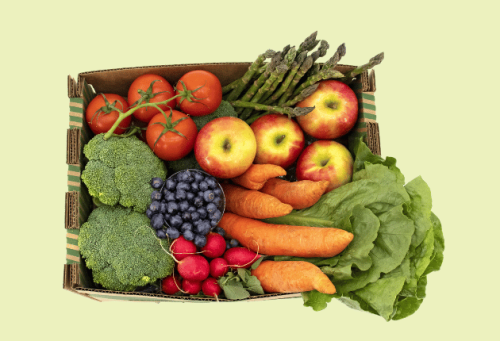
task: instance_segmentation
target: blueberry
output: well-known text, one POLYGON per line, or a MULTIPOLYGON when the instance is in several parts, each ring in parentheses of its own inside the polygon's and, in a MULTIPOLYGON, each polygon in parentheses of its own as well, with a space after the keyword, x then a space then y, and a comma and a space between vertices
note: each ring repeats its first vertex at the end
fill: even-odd
POLYGON ((167 202, 172 202, 176 200, 175 195, 175 193, 173 192, 169 192, 167 196, 166 195, 165 200, 169 201, 167 202))
POLYGON ((163 213, 164 221, 164 225, 168 225, 170 221, 171 215, 167 213, 165 213, 164 215, 163 213))
POLYGON ((185 222, 181 225, 180 230, 183 234, 186 230, 191 230, 193 229, 193 225, 192 224, 188 222, 185 222))
POLYGON ((189 191, 191 188, 190 184, 186 182, 179 182, 176 187, 177 191, 181 190, 185 191, 189 191))
POLYGON ((209 219, 219 221, 221 219, 222 215, 220 210, 216 209, 215 211, 209 213, 209 216, 208 214, 209 219))
POLYGON ((226 240, 226 250, 231 248, 231 246, 228 240, 226 240))
POLYGON ((203 220, 195 227, 194 231, 198 233, 199 234, 204 235, 208 234, 211 228, 210 222, 207 220, 203 220))
POLYGON ((203 174, 199 172, 194 172, 194 177, 196 182, 200 182, 204 180, 205 178, 203 174))
POLYGON ((171 214, 175 214, 179 210, 179 206, 175 201, 171 201, 167 203, 167 213, 171 214))
POLYGON ((165 198, 170 192, 166 187, 163 187, 161 191, 163 197, 165 198))
POLYGON ((203 207, 199 207, 201 208, 198 208, 197 212, 199 213, 201 219, 205 219, 206 218, 208 214, 207 210, 203 207))
POLYGON ((213 203, 218 207, 221 203, 222 202, 222 198, 220 196, 216 196, 212 202, 213 203))
POLYGON ((208 185, 206 181, 201 181, 199 184, 199 188, 201 191, 205 191, 209 189, 208 185))
POLYGON ((158 201, 154 201, 150 204, 149 208, 152 213, 156 213, 160 211, 160 209, 161 203, 158 201))
POLYGON ((166 233, 164 229, 160 229, 156 231, 156 233, 157 237, 161 239, 165 239, 166 237, 166 233))
POLYGON ((192 201, 195 197, 195 196, 196 195, 191 192, 187 192, 186 194, 186 198, 188 201, 192 201))
POLYGON ((174 215, 170 218, 169 225, 172 227, 178 227, 182 225, 183 221, 180 215, 174 215))
POLYGON ((183 232, 183 235, 186 240, 191 241, 194 239, 195 235, 191 230, 187 230, 183 232))
POLYGON ((217 218, 217 220, 213 219, 210 221, 210 225, 213 227, 217 226, 217 225, 219 221, 217 218))
POLYGON ((218 209, 216 205, 213 203, 209 203, 206 207, 207 212, 210 213, 211 213, 218 209))
POLYGON ((160 211, 163 215, 164 214, 167 212, 167 203, 162 201, 160 204, 160 211))
POLYGON ((199 224, 203 222, 203 221, 202 219, 194 220, 193 218, 193 223, 192 221, 193 226, 197 227, 199 224))
POLYGON ((190 205, 189 205, 188 201, 184 200, 179 203, 179 210, 182 211, 187 211, 187 209, 188 209, 190 205))
POLYGON ((162 199, 162 195, 160 191, 159 191, 156 190, 151 193, 151 198, 154 202, 154 200, 160 201, 162 199))
POLYGON ((203 235, 196 234, 194 238, 194 244, 198 247, 204 247, 206 244, 206 237, 203 235))
POLYGON ((224 237, 225 235, 225 230, 220 227, 216 227, 214 230, 214 232, 218 233, 219 234, 224 237))
POLYGON ((209 188, 213 189, 217 188, 217 183, 213 177, 207 177, 205 180, 205 181, 207 184, 209 188))
POLYGON ((230 242, 231 247, 237 247, 239 244, 237 240, 235 239, 231 239, 230 242))
POLYGON ((194 206, 199 208, 203 206, 204 202, 203 198, 198 196, 199 197, 194 198, 193 200, 193 204, 194 206))
POLYGON ((163 180, 161 178, 157 177, 153 178, 152 178, 150 183, 153 188, 157 189, 161 188, 163 184, 163 180))
POLYGON ((192 206, 191 206, 187 209, 188 210, 186 211, 191 213, 196 211, 198 209, 196 207, 192 206))
POLYGON ((162 214, 160 213, 153 215, 150 222, 152 227, 156 230, 160 229, 162 228, 164 224, 163 220, 164 218, 162 214))
POLYGON ((180 232, 176 229, 171 227, 168 227, 166 231, 166 233, 168 236, 168 237, 172 239, 176 239, 180 236, 180 232))
POLYGON ((196 211, 194 212, 192 212, 191 215, 191 220, 194 222, 199 220, 200 218, 200 214, 196 211))
POLYGON ((215 199, 215 195, 213 191, 211 190, 207 190, 206 192, 205 190, 203 197, 206 202, 211 202, 215 199))
POLYGON ((184 212, 182 212, 181 217, 183 220, 184 221, 191 221, 192 217, 191 219, 191 213, 186 211, 184 212))
POLYGON ((176 201, 177 200, 182 200, 186 199, 186 191, 181 189, 178 189, 175 194, 176 201))
POLYGON ((145 213, 148 218, 151 219, 153 214, 153 212, 148 208, 145 213))
POLYGON ((213 190, 216 197, 219 196, 223 195, 222 194, 222 190, 220 188, 216 188, 213 190))
POLYGON ((187 170, 187 171, 182 172, 180 176, 181 181, 186 182, 190 182, 194 181, 194 177, 192 176, 191 172, 187 170))
POLYGON ((175 190, 176 186, 176 181, 172 179, 168 179, 166 182, 166 188, 171 191, 175 190))
POLYGON ((192 193, 193 192, 198 192, 199 190, 199 184, 196 182, 192 182, 190 185, 192 193))

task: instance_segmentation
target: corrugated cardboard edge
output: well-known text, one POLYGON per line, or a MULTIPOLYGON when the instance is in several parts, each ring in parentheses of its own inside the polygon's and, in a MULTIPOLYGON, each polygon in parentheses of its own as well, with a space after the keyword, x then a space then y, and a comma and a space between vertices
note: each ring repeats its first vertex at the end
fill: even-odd
POLYGON ((373 154, 381 156, 380 136, 379 131, 379 126, 377 122, 368 122, 367 125, 367 145, 372 152, 373 154))
POLYGON ((65 229, 80 229, 79 218, 78 220, 79 214, 79 193, 75 191, 67 192, 65 198, 65 229))
POLYGON ((69 291, 91 299, 100 302, 98 299, 87 294, 80 292, 76 290, 80 284, 79 269, 79 263, 74 263, 72 264, 64 264, 63 279, 63 289, 64 289, 69 291))
POLYGON ((77 128, 72 128, 67 130, 67 144, 66 163, 69 165, 78 165, 80 162, 81 140, 81 130, 77 128))
POLYGON ((375 92, 376 90, 375 70, 372 69, 369 74, 368 79, 369 90, 367 90, 365 91, 375 92))

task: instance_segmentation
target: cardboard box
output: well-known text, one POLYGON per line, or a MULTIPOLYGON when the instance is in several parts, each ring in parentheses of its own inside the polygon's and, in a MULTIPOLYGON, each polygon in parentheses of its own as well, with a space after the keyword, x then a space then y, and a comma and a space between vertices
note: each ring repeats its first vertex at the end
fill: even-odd
MULTIPOLYGON (((98 301, 118 300, 163 302, 164 301, 216 301, 212 298, 172 296, 168 295, 139 292, 121 292, 99 289, 95 288, 90 273, 80 256, 78 245, 79 229, 87 219, 93 208, 92 200, 80 178, 81 171, 85 165, 85 160, 83 156, 83 146, 94 136, 84 119, 85 108, 97 93, 116 93, 127 98, 128 88, 135 78, 145 73, 155 73, 161 75, 174 85, 181 76, 187 72, 196 69, 200 69, 212 72, 218 77, 223 86, 241 77, 249 67, 251 63, 212 63, 210 64, 191 64, 127 68, 87 72, 79 74, 77 81, 68 76, 68 95, 70 101, 69 127, 67 134, 68 191, 66 195, 65 206, 65 225, 67 241, 66 247, 67 253, 64 267, 63 288, 98 301)), ((374 93, 376 89, 374 71, 362 73, 351 85, 357 95, 359 104, 359 112, 357 124, 349 134, 350 138, 364 136, 369 147, 374 154, 380 155, 380 144, 378 124, 376 122, 375 98, 374 93)), ((300 292, 291 294, 269 294, 249 297, 248 301, 301 297, 300 292)), ((341 72, 352 70, 355 66, 339 65, 335 68, 341 72)), ((219 301, 234 302, 226 299, 219 299, 219 301)))

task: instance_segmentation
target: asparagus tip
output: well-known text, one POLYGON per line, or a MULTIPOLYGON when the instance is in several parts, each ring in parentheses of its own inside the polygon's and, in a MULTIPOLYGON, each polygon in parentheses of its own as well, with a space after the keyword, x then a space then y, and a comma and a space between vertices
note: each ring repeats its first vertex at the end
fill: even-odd
POLYGON ((295 107, 293 110, 294 117, 295 116, 303 116, 308 114, 316 108, 314 107, 295 107))

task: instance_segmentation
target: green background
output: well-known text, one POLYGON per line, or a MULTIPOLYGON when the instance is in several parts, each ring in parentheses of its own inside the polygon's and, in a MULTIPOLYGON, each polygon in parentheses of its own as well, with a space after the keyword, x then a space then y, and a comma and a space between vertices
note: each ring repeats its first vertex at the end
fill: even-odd
POLYGON ((2 204, 0 250, 1 254, 2 334, 17 339, 49 337, 53 340, 146 339, 181 338, 185 339, 282 340, 308 339, 365 340, 434 340, 491 339, 498 334, 498 247, 500 243, 499 223, 498 140, 499 117, 498 102, 499 79, 497 46, 498 10, 492 1, 476 1, 467 5, 458 2, 420 1, 415 5, 404 2, 342 1, 309 1, 278 4, 270 1, 253 1, 248 3, 196 1, 183 2, 147 1, 133 3, 29 1, 18 5, 3 5, 1 22, 3 59, 0 85, 2 94, 1 175, 2 204), (442 221, 446 244, 445 259, 441 271, 430 275, 426 299, 416 314, 404 320, 386 323, 382 318, 350 309, 335 301, 322 313, 303 307, 300 299, 221 304, 116 302, 100 303, 62 290, 62 274, 65 261, 64 198, 66 183, 65 145, 69 103, 66 93, 66 76, 94 70, 138 66, 206 62, 250 61, 267 48, 278 50, 289 43, 297 45, 314 30, 331 45, 328 58, 339 44, 346 42, 347 52, 342 63, 360 65, 381 51, 385 51, 385 61, 376 68, 376 103, 383 156, 395 156, 408 181, 420 174, 431 187, 435 211, 442 221))

